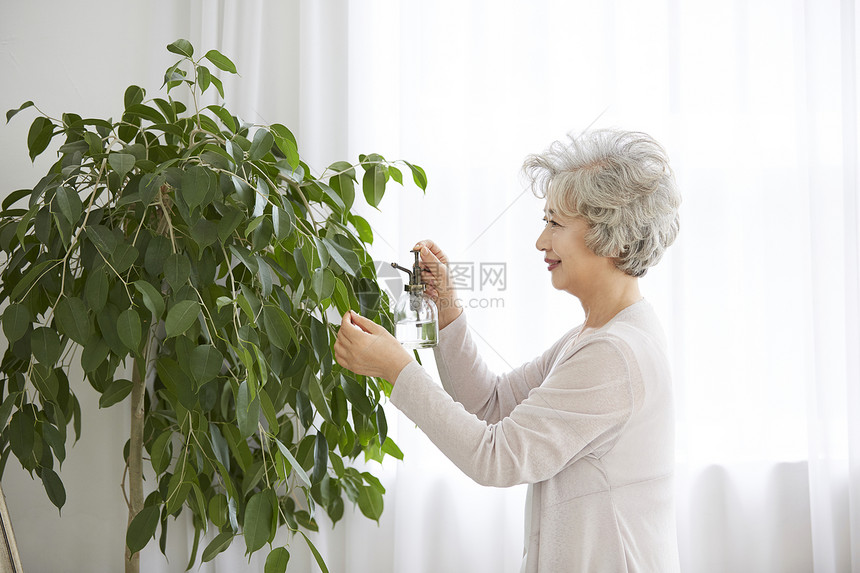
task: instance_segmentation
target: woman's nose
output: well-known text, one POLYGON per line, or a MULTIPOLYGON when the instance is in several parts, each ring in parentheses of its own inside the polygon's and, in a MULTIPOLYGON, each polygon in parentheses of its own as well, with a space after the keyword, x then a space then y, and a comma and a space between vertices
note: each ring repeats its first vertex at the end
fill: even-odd
POLYGON ((538 251, 548 251, 549 247, 548 230, 549 226, 547 225, 542 231, 539 235, 536 241, 535 245, 538 251))

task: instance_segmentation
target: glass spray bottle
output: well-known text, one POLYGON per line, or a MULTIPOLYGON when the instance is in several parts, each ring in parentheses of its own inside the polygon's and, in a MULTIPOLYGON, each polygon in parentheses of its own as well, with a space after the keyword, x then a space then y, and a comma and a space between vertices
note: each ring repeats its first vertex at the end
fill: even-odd
POLYGON ((391 266, 409 275, 409 281, 404 287, 404 291, 397 303, 394 310, 395 336, 405 348, 415 349, 420 348, 427 348, 436 346, 438 338, 438 313, 436 305, 426 292, 426 284, 421 281, 421 269, 418 250, 413 250, 415 261, 411 271, 392 262, 391 266))

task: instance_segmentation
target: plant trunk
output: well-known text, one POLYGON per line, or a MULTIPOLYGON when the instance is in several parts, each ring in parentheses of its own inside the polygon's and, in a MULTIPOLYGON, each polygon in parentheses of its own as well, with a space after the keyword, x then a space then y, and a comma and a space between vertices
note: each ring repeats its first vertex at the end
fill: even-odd
MULTIPOLYGON (((129 456, 127 461, 129 485, 129 506, 128 525, 143 507, 144 498, 143 491, 143 461, 142 457, 144 422, 144 400, 146 389, 146 378, 145 374, 146 362, 146 357, 134 359, 132 378, 133 386, 131 396, 131 415, 129 456)), ((139 573, 140 567, 139 551, 132 556, 126 545, 125 552, 126 557, 125 568, 125 573, 139 573)))

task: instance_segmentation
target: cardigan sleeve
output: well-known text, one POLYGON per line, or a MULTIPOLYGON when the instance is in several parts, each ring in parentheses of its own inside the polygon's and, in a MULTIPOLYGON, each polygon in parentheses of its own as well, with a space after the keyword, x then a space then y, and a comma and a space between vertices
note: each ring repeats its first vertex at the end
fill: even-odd
POLYGON ((462 404, 468 412, 489 423, 495 423, 508 416, 515 407, 527 397, 529 392, 543 382, 554 360, 559 354, 564 342, 569 340, 575 330, 558 341, 540 356, 504 374, 496 374, 490 371, 480 356, 471 335, 465 311, 440 332, 439 344, 433 349, 442 386, 454 400, 462 404))
POLYGON ((552 369, 543 384, 532 389, 525 400, 512 409, 510 415, 495 423, 489 423, 473 415, 438 386, 417 362, 410 362, 397 377, 390 401, 416 424, 446 456, 466 474, 480 484, 501 487, 546 480, 583 456, 593 453, 599 455, 614 442, 632 413, 634 392, 629 369, 624 355, 613 340, 602 338, 584 344, 552 369))

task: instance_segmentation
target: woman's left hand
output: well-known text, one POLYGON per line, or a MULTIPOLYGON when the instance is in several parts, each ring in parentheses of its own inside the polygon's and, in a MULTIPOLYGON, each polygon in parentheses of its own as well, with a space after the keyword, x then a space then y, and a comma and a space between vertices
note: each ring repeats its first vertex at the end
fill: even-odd
POLYGON ((413 358, 386 329, 372 321, 350 310, 343 317, 334 347, 336 361, 343 367, 357 374, 375 377, 381 377, 393 384, 402 370, 413 358))

